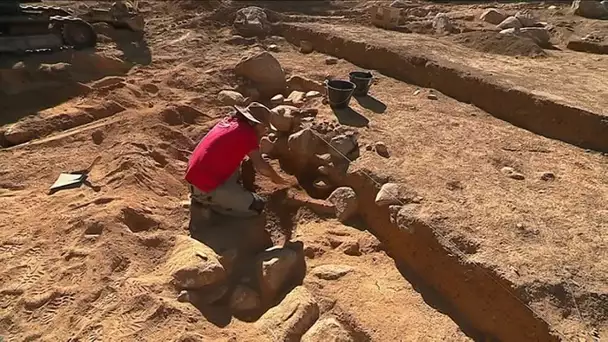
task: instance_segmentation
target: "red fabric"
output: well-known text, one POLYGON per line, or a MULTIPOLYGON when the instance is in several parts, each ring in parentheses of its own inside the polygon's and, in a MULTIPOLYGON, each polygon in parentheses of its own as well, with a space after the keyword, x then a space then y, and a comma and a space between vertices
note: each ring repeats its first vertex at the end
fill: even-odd
POLYGON ((258 148, 258 139, 254 128, 248 123, 232 118, 227 118, 216 124, 203 138, 195 149, 189 161, 185 178, 188 182, 204 192, 209 192, 214 190, 218 186, 224 183, 239 167, 241 162, 247 154, 258 148))

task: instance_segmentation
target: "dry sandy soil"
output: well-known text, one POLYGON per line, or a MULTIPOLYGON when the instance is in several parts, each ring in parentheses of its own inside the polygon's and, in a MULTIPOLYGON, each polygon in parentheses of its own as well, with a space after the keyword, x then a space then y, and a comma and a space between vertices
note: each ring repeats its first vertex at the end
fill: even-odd
MULTIPOLYGON (((0 336, 6 341, 335 341, 596 341, 608 339, 608 183, 607 56, 567 50, 567 40, 593 31, 608 34, 608 23, 573 16, 564 4, 499 4, 508 13, 527 8, 552 26, 552 49, 543 49, 526 40, 504 40, 478 18, 489 4, 453 5, 409 0, 401 33, 370 26, 368 8, 379 1, 180 1, 139 1, 147 22, 144 36, 95 24, 101 39, 95 51, 65 51, 26 56, 0 56, 0 210, 0 336), (325 78, 346 78, 352 70, 371 69, 375 78, 368 97, 351 99, 351 109, 334 111, 320 97, 307 100, 303 106, 317 114, 302 124, 316 131, 348 129, 358 137, 359 150, 346 172, 335 172, 324 178, 330 190, 314 192, 315 169, 298 169, 290 152, 272 154, 272 164, 301 183, 279 187, 244 170, 244 183, 270 199, 264 216, 254 220, 205 220, 195 236, 202 245, 187 237, 189 225, 193 225, 184 174, 190 152, 205 133, 229 111, 216 95, 227 88, 255 96, 251 82, 235 74, 234 66, 247 54, 268 50, 269 46, 287 75, 305 78, 303 90, 322 90, 325 78), (301 260, 280 289, 262 298, 256 309, 244 314, 230 306, 238 283, 249 284, 263 250, 281 244, 301 260), (181 251, 191 252, 230 275, 183 300, 173 274, 188 261, 181 251), (252 4, 274 10, 273 34, 265 38, 235 38, 231 25, 237 9, 252 4), (337 219, 326 195, 339 185, 353 188, 358 200, 356 217, 344 223, 337 219), (48 189, 61 172, 83 170, 99 157, 83 187, 48 194, 48 189), (381 185, 390 181, 408 189, 398 206, 385 207, 374 202, 381 185), (435 34, 427 21, 437 12, 448 12, 461 33, 435 34), (312 42, 315 52, 302 54, 298 46, 303 39, 312 42), (388 154, 377 153, 378 141, 387 145, 388 154), (216 299, 197 301, 195 294, 216 299)), ((80 6, 70 1, 53 1, 60 5, 80 6)))

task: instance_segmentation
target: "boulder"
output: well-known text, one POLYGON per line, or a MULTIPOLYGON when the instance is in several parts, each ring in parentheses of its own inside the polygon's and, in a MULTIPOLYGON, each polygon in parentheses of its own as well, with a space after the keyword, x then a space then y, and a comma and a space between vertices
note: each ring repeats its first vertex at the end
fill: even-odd
POLYGON ((523 27, 522 23, 519 20, 519 19, 513 16, 510 16, 497 25, 497 29, 498 28, 502 30, 506 29, 513 28, 519 29, 523 27))
POLYGON ((330 143, 331 148, 329 149, 329 153, 334 156, 342 159, 346 156, 347 158, 352 159, 352 155, 355 150, 358 150, 358 144, 357 139, 355 135, 340 134, 332 138, 329 143, 330 143))
POLYGON ((335 206, 336 216, 340 222, 345 222, 356 214, 358 207, 358 203, 357 196, 355 192, 352 188, 346 187, 339 187, 331 193, 327 200, 335 206))
POLYGON ((608 17, 608 8, 598 1, 586 0, 574 0, 572 4, 572 10, 574 14, 584 17, 592 19, 600 19, 608 17))
POLYGON ((406 186, 402 184, 392 183, 387 183, 382 186, 380 190, 377 194, 375 199, 375 203, 380 206, 385 206, 390 205, 410 203, 418 196, 414 191, 409 190, 406 186))
POLYGON ((239 76, 245 77, 255 83, 256 87, 259 91, 261 96, 266 97, 270 97, 283 92, 286 86, 285 75, 284 71, 277 59, 268 52, 264 51, 242 58, 235 67, 235 73, 239 76))
POLYGON ((265 37, 271 32, 271 25, 266 14, 263 9, 255 6, 251 6, 240 9, 236 12, 236 16, 233 25, 234 29, 240 34, 246 37, 254 37, 252 36, 265 37))
POLYGON ((483 12, 481 16, 480 15, 480 20, 496 25, 500 24, 503 21, 509 16, 506 14, 501 10, 494 8, 490 8, 483 12))
POLYGON ((232 310, 236 312, 249 312, 261 308, 261 299, 259 294, 248 286, 239 283, 236 287, 230 297, 229 305, 232 310))
POLYGON ((298 264, 298 255, 294 250, 283 247, 272 247, 259 255, 256 260, 256 274, 260 290, 264 299, 272 299, 282 290, 283 290, 292 277, 298 264))
POLYGON ((319 308, 317 303, 311 294, 302 285, 294 289, 285 297, 281 303, 267 311, 255 324, 255 327, 268 334, 275 341, 293 342, 300 341, 302 335, 311 328, 319 316, 319 308))
POLYGON ((354 267, 343 265, 336 265, 329 264, 325 265, 321 265, 316 267, 312 269, 311 274, 320 279, 327 280, 336 280, 354 271, 354 267))
POLYGON ((225 269, 221 264, 213 250, 200 242, 189 237, 183 236, 177 236, 175 246, 171 255, 167 261, 164 269, 170 274, 173 283, 178 289, 191 290, 196 290, 211 285, 219 284, 225 280, 227 276, 225 269))
POLYGON ((286 105, 280 105, 270 110, 270 119, 269 117, 270 124, 276 128, 277 131, 290 133, 297 125, 298 121, 295 115, 298 111, 297 107, 286 105))
POLYGON ((433 28, 435 32, 441 34, 446 33, 450 33, 454 31, 454 28, 450 18, 444 13, 438 13, 434 18, 432 24, 433 28))
POLYGON ((218 95, 218 100, 223 104, 228 106, 237 105, 241 105, 245 103, 245 99, 243 95, 238 92, 229 90, 222 90, 218 95))
POLYGON ((354 342, 355 340, 351 333, 334 317, 326 317, 318 320, 302 337, 301 342, 354 342))
POLYGON ((537 25, 538 25, 538 20, 530 10, 520 10, 514 15, 521 23, 523 27, 533 27, 537 25))
POLYGON ((312 131, 308 128, 306 128, 290 135, 288 139, 288 146, 290 151, 302 161, 308 160, 315 152, 318 141, 318 139, 312 131))

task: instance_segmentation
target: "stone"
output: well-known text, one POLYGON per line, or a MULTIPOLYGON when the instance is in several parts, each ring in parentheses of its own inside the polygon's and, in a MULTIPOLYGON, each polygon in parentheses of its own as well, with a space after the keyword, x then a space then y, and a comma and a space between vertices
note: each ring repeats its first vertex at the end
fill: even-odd
POLYGON ((312 53, 314 50, 313 44, 309 41, 305 40, 301 40, 303 41, 300 41, 300 52, 305 54, 312 53))
POLYGON ((271 103, 274 105, 280 105, 284 103, 285 99, 285 97, 281 94, 277 94, 271 98, 271 103))
POLYGON ((432 23, 433 29, 434 29, 436 33, 441 34, 446 33, 450 33, 454 31, 454 28, 452 23, 449 17, 444 13, 438 13, 434 18, 432 23))
POLYGON ((292 276, 298 261, 298 254, 291 249, 284 247, 273 247, 263 252, 257 257, 256 262, 258 268, 257 273, 259 287, 263 298, 273 299, 285 287, 292 276))
POLYGON ((317 91, 323 94, 325 91, 325 86, 323 83, 306 78, 298 75, 294 75, 289 78, 286 82, 289 91, 293 91, 295 90, 307 92, 311 90, 317 91))
POLYGON ((289 102, 294 105, 299 105, 303 104, 306 95, 307 94, 301 91, 292 91, 286 100, 286 102, 289 102))
POLYGON ((297 120, 294 114, 298 113, 298 108, 293 106, 285 105, 280 105, 270 110, 270 124, 275 127, 277 131, 290 133, 295 126, 296 126, 297 120))
POLYGON ((329 149, 329 153, 334 156, 342 159, 345 157, 349 158, 349 155, 356 149, 358 149, 358 143, 356 137, 353 135, 340 134, 332 138, 329 143, 330 143, 331 148, 329 149))
POLYGON ((438 100, 438 99, 437 95, 433 93, 429 93, 428 95, 427 93, 427 98, 431 100, 438 100))
POLYGON ((278 52, 279 51, 279 47, 275 44, 272 44, 268 46, 268 51, 274 52, 278 52))
POLYGON ((243 95, 238 92, 229 90, 222 90, 218 95, 218 100, 223 104, 227 106, 239 105, 243 105, 245 103, 245 99, 243 95))
POLYGON ((313 183, 314 188, 320 191, 328 191, 330 188, 331 190, 331 185, 327 179, 323 177, 316 179, 313 183))
POLYGON ((608 17, 608 8, 598 1, 584 0, 574 0, 571 7, 574 14, 584 17, 592 19, 600 19, 608 17))
POLYGON ((506 14, 501 10, 494 8, 490 8, 483 12, 481 16, 480 15, 480 20, 487 22, 491 24, 498 25, 508 17, 508 15, 506 14))
POLYGON ((227 275, 223 266, 222 266, 213 250, 200 242, 189 237, 183 236, 177 236, 175 246, 164 268, 171 277, 173 283, 177 288, 185 290, 193 290, 200 289, 206 286, 217 284, 222 282, 226 279, 227 275))
POLYGON ((384 142, 379 141, 374 144, 374 148, 377 154, 383 157, 388 158, 390 157, 390 154, 386 145, 384 142))
POLYGON ((340 222, 345 222, 356 214, 358 209, 358 203, 357 196, 355 192, 352 188, 346 187, 339 187, 331 193, 327 200, 335 206, 336 216, 340 222))
POLYGON ((238 284, 235 288, 233 292, 230 297, 229 305, 232 310, 236 312, 247 312, 255 310, 261 308, 261 299, 259 294, 248 286, 242 284, 238 284))
POLYGON ((320 279, 327 280, 336 280, 343 277, 354 270, 354 268, 349 266, 343 265, 328 264, 326 265, 322 265, 315 267, 311 270, 311 274, 320 279))
POLYGON ((382 206, 386 206, 399 204, 412 203, 417 196, 417 194, 413 191, 408 189, 405 185, 396 183, 384 183, 377 194, 375 200, 376 205, 382 206))
POLYGON ((124 82, 126 78, 113 76, 109 76, 104 78, 103 78, 93 83, 91 86, 94 89, 98 89, 109 88, 113 86, 115 86, 124 82))
POLYGON ((394 0, 389 6, 389 7, 396 8, 401 8, 406 9, 410 7, 412 5, 407 3, 403 0, 394 0))
POLYGON ((508 177, 517 180, 524 180, 525 178, 526 177, 522 174, 516 171, 511 167, 503 167, 501 170, 502 173, 508 177))
POLYGON ((527 10, 521 10, 517 12, 514 16, 515 17, 519 20, 523 27, 533 27, 537 25, 538 24, 538 20, 531 11, 526 9, 527 10))
POLYGON ((305 98, 309 99, 310 98, 314 98, 322 96, 322 94, 320 92, 316 91, 309 91, 305 94, 305 98))
POLYGON ((302 337, 301 342, 354 342, 355 340, 351 333, 334 317, 327 317, 318 320, 302 337))
POLYGON ((556 10, 557 8, 557 6, 553 5, 552 5, 547 8, 550 10, 556 10))
POLYGON ((314 133, 308 128, 306 128, 290 135, 288 139, 288 147, 291 152, 301 160, 304 161, 313 156, 318 142, 318 139, 314 133))
POLYGON ((540 175, 540 179, 544 181, 552 181, 556 179, 556 177, 554 173, 552 172, 544 172, 540 175))
POLYGON ((539 46, 544 47, 548 47, 552 44, 550 42, 551 36, 550 32, 546 28, 542 27, 527 27, 519 30, 520 34, 528 37, 535 41, 539 46))
POLYGON ((105 138, 103 131, 99 130, 95 130, 91 135, 93 141, 96 145, 100 145, 104 140, 105 138))
POLYGON ((391 223, 395 224, 400 230, 412 234, 415 232, 415 227, 418 225, 428 226, 430 224, 431 218, 422 211, 422 206, 418 204, 407 204, 402 206, 394 205, 389 206, 390 219, 391 223))
POLYGON ((189 294, 187 290, 182 290, 177 297, 177 299, 179 302, 186 303, 190 301, 189 296, 189 294))
POLYGON ((271 25, 266 14, 263 9, 255 6, 251 6, 240 9, 236 12, 236 16, 233 25, 234 29, 240 34, 246 37, 254 37, 252 36, 265 37, 271 32, 271 25))
POLYGON ((260 145, 259 149, 262 154, 271 154, 273 151, 274 147, 274 143, 267 137, 264 137, 260 140, 259 147, 260 145))
POLYGON ((235 67, 235 71, 236 75, 244 77, 252 81, 260 93, 261 97, 270 97, 283 92, 286 86, 285 75, 284 71, 277 59, 268 52, 265 51, 244 57, 239 61, 235 67))
POLYGON ((521 29, 523 26, 519 19, 513 16, 510 16, 497 25, 497 28, 502 30, 506 29, 511 28, 521 29))
POLYGON ((301 285, 295 288, 276 306, 267 311, 254 325, 257 328, 269 335, 273 341, 295 342, 299 341, 304 333, 310 329, 319 317, 319 306, 308 290, 301 285))
POLYGON ((329 57, 325 59, 325 64, 328 65, 336 65, 338 63, 338 59, 334 57, 329 57))
POLYGON ((361 255, 360 246, 358 242, 356 241, 347 241, 342 244, 340 250, 345 254, 351 256, 359 256, 361 255))

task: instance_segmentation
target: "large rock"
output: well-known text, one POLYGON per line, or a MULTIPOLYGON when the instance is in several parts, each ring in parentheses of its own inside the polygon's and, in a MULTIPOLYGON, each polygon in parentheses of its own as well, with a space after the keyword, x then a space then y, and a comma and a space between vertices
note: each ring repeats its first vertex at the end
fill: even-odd
POLYGON ((402 184, 392 183, 387 183, 382 186, 375 199, 375 203, 380 206, 411 203, 417 195, 414 191, 409 190, 406 186, 402 184))
POLYGON ((228 106, 237 105, 241 105, 245 103, 245 99, 243 95, 238 92, 229 90, 222 90, 218 95, 218 100, 223 104, 228 106))
POLYGON ((481 16, 480 17, 481 20, 492 24, 497 25, 504 21, 508 16, 508 15, 501 10, 493 8, 490 8, 483 12, 481 16))
POLYGON ((502 30, 512 28, 519 29, 523 27, 522 23, 519 20, 519 19, 513 16, 510 16, 496 26, 500 29, 502 30))
POLYGON ((530 10, 526 9, 527 10, 521 10, 517 12, 514 16, 520 21, 523 27, 534 27, 538 25, 538 20, 536 16, 530 10))
POLYGON ((270 97, 283 92, 286 86, 285 74, 283 69, 277 59, 269 53, 265 51, 253 55, 242 58, 235 67, 235 72, 237 75, 245 77, 254 82, 262 97, 270 97))
POLYGON ((207 286, 221 283, 226 279, 227 275, 225 270, 213 250, 198 241, 186 236, 177 236, 177 240, 173 252, 166 263, 165 268, 172 278, 173 283, 178 289, 193 290, 200 289, 207 286))
POLYGON ((317 303, 310 293, 302 285, 292 290, 284 299, 281 303, 267 311, 255 324, 257 328, 263 331, 273 338, 274 341, 289 342, 294 342, 299 341, 304 333, 311 328, 319 316, 319 308, 317 303))
POLYGON ((251 6, 238 10, 236 13, 236 17, 233 26, 238 33, 246 37, 254 37, 252 36, 265 37, 271 32, 271 25, 266 14, 262 8, 251 6))
POLYGON ((346 221, 355 215, 357 211, 358 207, 358 203, 357 196, 355 192, 352 188, 346 187, 340 187, 334 190, 327 200, 332 203, 335 207, 336 216, 338 220, 342 222, 346 221))
POLYGON ((433 28, 435 32, 441 34, 446 33, 450 33, 454 31, 454 28, 450 18, 444 13, 438 13, 434 18, 432 24, 433 28))
POLYGON ((298 119, 295 115, 300 111, 297 107, 286 105, 280 105, 270 110, 270 116, 269 120, 272 125, 279 131, 288 133, 295 129, 298 123, 298 119))
POLYGON ((280 291, 284 289, 286 284, 290 281, 295 273, 295 269, 298 265, 298 253, 291 249, 283 247, 272 247, 259 255, 256 262, 258 283, 264 299, 273 299, 280 291))
POLYGON ((346 265, 338 265, 329 264, 325 265, 321 265, 316 267, 312 269, 311 274, 320 279, 327 280, 336 280, 354 271, 354 268, 346 265))
POLYGON ((308 128, 306 128, 290 135, 288 139, 288 146, 290 151, 302 161, 307 160, 314 155, 318 141, 318 139, 312 131, 308 128))
POLYGON ((231 309, 236 312, 248 312, 256 310, 261 307, 261 299, 259 294, 248 286, 240 284, 236 286, 230 298, 229 304, 231 309))
POLYGON ((588 0, 574 0, 572 4, 572 9, 575 14, 584 17, 594 19, 600 19, 608 17, 608 8, 598 1, 588 0))
POLYGON ((334 317, 328 317, 319 320, 305 333, 300 342, 354 342, 355 340, 351 333, 334 317))
POLYGON ((352 134, 341 134, 332 138, 329 143, 331 147, 328 152, 336 157, 341 158, 347 157, 349 159, 353 159, 355 150, 358 150, 358 144, 356 136, 352 134))
POLYGON ((513 34, 519 36, 526 37, 531 39, 541 47, 548 47, 552 44, 550 42, 551 36, 549 32, 546 28, 536 27, 526 27, 528 28, 516 29, 512 28, 499 31, 502 34, 513 34))

